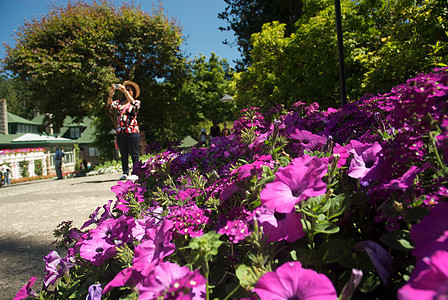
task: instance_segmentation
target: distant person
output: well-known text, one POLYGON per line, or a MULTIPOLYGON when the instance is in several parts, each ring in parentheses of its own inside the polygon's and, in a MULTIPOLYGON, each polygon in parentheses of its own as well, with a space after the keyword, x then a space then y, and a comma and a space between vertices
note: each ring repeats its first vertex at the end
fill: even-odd
POLYGON ((63 179, 62 170, 62 159, 65 155, 61 149, 59 148, 61 147, 56 147, 56 150, 54 156, 54 164, 57 177, 57 179, 63 179))
POLYGON ((230 135, 230 130, 228 128, 224 128, 222 131, 222 136, 225 136, 226 137, 230 135))
MULTIPOLYGON (((128 178, 129 174, 129 160, 128 156, 131 155, 132 160, 134 167, 139 161, 139 150, 140 132, 137 117, 138 112, 141 106, 141 102, 136 99, 140 94, 140 90, 138 85, 131 81, 126 81, 121 84, 116 84, 111 87, 106 104, 109 108, 117 110, 118 114, 117 119, 117 133, 116 140, 121 156, 122 168, 123 174, 120 180, 124 180, 128 178), (112 100, 116 90, 121 91, 126 97, 122 100, 112 100)), ((136 179, 134 175, 130 179, 136 179)))
POLYGON ((9 166, 4 163, 3 162, 0 166, 4 177, 4 185, 10 185, 10 181, 12 176, 11 177, 12 172, 9 166))
POLYGON ((202 127, 201 132, 199 139, 199 145, 203 147, 206 147, 207 145, 207 135, 204 127, 203 129, 202 127))
POLYGON ((213 121, 213 125, 210 129, 210 136, 213 137, 211 138, 216 137, 221 135, 221 130, 219 126, 216 121, 213 121))

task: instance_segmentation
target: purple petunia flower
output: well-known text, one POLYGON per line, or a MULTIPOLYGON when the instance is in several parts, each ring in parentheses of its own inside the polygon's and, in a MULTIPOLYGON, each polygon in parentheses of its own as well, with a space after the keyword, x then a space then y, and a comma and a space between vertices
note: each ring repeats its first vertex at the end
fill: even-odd
POLYGON ((156 207, 151 213, 151 215, 146 216, 142 219, 136 219, 135 221, 135 225, 132 229, 132 234, 133 238, 139 241, 143 240, 146 236, 146 230, 151 228, 156 227, 161 223, 161 221, 158 216, 161 212, 162 214, 163 208, 161 207, 156 207))
POLYGON ((197 271, 191 271, 186 267, 182 267, 174 263, 168 262, 162 262, 156 266, 152 272, 144 279, 139 287, 140 294, 138 299, 205 299, 205 287, 206 279, 197 271))
POLYGON ((100 223, 103 221, 113 217, 112 213, 110 212, 110 208, 113 201, 114 200, 109 200, 107 204, 103 205, 104 212, 102 214, 100 218, 98 214, 98 213, 101 207, 99 207, 90 215, 90 219, 85 222, 81 228, 82 229, 86 228, 87 227, 92 224, 100 223))
POLYGON ((129 267, 119 272, 105 287, 102 292, 104 294, 108 293, 113 287, 116 287, 127 286, 136 291, 136 286, 143 280, 144 276, 138 271, 134 268, 133 267, 129 267))
POLYGON ((129 200, 132 196, 139 203, 144 202, 144 194, 146 190, 145 188, 129 180, 125 182, 119 181, 117 185, 112 187, 111 189, 117 196, 117 201, 116 208, 126 213, 129 209, 128 204, 129 206, 129 200))
POLYGON ((31 277, 27 284, 26 284, 18 291, 13 300, 22 300, 28 298, 29 296, 33 297, 37 297, 37 293, 31 289, 37 279, 36 277, 31 277))
POLYGON ((422 300, 443 299, 447 299, 448 293, 448 251, 435 251, 430 257, 425 257, 423 260, 426 266, 426 268, 420 272, 417 276, 413 278, 403 287, 398 292, 398 300, 422 300))
POLYGON ((261 226, 263 227, 263 232, 267 237, 267 242, 271 242, 284 240, 291 243, 301 238, 305 235, 300 218, 300 215, 294 212, 288 213, 279 213, 274 210, 265 207, 261 207, 256 214, 256 218, 261 226))
POLYGON ((374 191, 383 190, 399 190, 404 191, 410 187, 411 187, 415 178, 418 174, 422 172, 430 166, 430 164, 429 163, 425 163, 422 167, 418 168, 417 166, 411 166, 408 171, 406 171, 403 175, 396 179, 391 180, 369 189, 369 193, 374 191))
POLYGON ((80 248, 80 253, 81 257, 91 262, 96 266, 100 266, 102 264, 108 259, 116 255, 117 251, 115 244, 108 243, 105 239, 95 238, 85 240, 82 244, 80 248))
POLYGON ((173 227, 173 223, 168 220, 164 220, 158 228, 154 228, 147 230, 148 238, 136 247, 132 266, 144 276, 147 276, 155 265, 163 258, 173 253, 175 249, 175 245, 171 241, 172 235, 171 230, 173 227))
POLYGON ((373 145, 360 143, 356 141, 351 141, 353 158, 350 163, 350 165, 347 175, 353 178, 360 179, 361 183, 366 184, 370 180, 374 178, 374 172, 375 168, 378 164, 379 158, 379 154, 382 148, 376 141, 373 145))
POLYGON ((298 146, 299 150, 299 153, 303 153, 303 150, 310 151, 308 152, 313 152, 321 149, 322 147, 326 142, 327 141, 327 137, 326 137, 311 133, 310 131, 296 129, 294 133, 290 134, 289 138, 300 141, 298 142, 300 143, 294 143, 294 145, 298 146))
POLYGON ((61 260, 60 256, 57 252, 53 250, 42 259, 46 262, 45 271, 46 269, 46 274, 44 278, 44 284, 46 288, 50 285, 54 284, 58 278, 62 276, 62 275, 59 271, 59 267, 61 260))
POLYGON ((89 286, 88 290, 88 294, 86 298, 86 300, 101 300, 102 296, 102 291, 101 284, 93 284, 89 286))
POLYGON ((312 300, 333 300, 337 299, 337 293, 332 283, 328 278, 328 277, 313 270, 302 268, 301 262, 295 261, 293 262, 288 262, 277 268, 276 272, 269 272, 263 275, 258 281, 253 291, 259 296, 261 300, 303 299, 312 300))
POLYGON ((429 215, 424 218, 421 222, 412 226, 410 233, 412 239, 415 243, 415 247, 412 253, 417 259, 416 267, 414 270, 413 277, 417 275, 425 267, 421 260, 425 257, 430 257, 435 251, 440 250, 448 251, 448 224, 447 220, 448 212, 448 202, 442 202, 432 208, 429 215))
POLYGON ((377 271, 378 274, 383 284, 387 284, 388 279, 391 275, 394 270, 393 267, 393 259, 391 255, 384 249, 378 244, 370 240, 366 240, 358 243, 352 249, 356 251, 365 250, 377 271))
POLYGON ((321 195, 326 192, 326 184, 321 180, 327 172, 328 164, 323 160, 316 157, 310 157, 306 155, 295 159, 288 166, 279 170, 276 174, 276 178, 272 183, 268 183, 265 188, 261 191, 260 198, 262 204, 269 208, 274 210, 279 213, 289 213, 293 211, 295 204, 309 197, 313 197, 321 195))

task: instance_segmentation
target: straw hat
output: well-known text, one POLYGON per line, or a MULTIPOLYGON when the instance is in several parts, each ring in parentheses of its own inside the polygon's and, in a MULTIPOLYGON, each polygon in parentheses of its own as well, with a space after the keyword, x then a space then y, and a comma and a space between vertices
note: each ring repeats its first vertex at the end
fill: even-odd
POLYGON ((135 98, 137 98, 140 94, 140 89, 139 87, 135 82, 127 80, 128 81, 124 81, 123 84, 125 86, 129 85, 133 87, 135 90, 135 95, 132 96, 135 98))

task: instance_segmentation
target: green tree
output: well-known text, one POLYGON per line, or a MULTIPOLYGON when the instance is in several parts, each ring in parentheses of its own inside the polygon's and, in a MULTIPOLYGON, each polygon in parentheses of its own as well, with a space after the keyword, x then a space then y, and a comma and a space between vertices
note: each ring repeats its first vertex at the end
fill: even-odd
POLYGON ((268 108, 281 103, 286 104, 285 97, 288 97, 279 88, 285 76, 285 69, 289 63, 288 59, 285 55, 285 49, 289 44, 291 38, 285 37, 285 29, 286 25, 276 22, 264 24, 261 32, 253 34, 251 40, 253 47, 251 51, 252 63, 245 71, 238 74, 235 78, 237 91, 237 105, 239 109, 251 106, 262 107, 268 108))
POLYGON ((363 0, 356 7, 359 15, 363 17, 363 21, 368 25, 366 37, 363 42, 365 52, 359 52, 358 58, 368 70, 364 75, 363 84, 366 92, 387 92, 391 87, 403 82, 421 72, 428 72, 437 67, 445 67, 448 62, 448 2, 435 0, 402 1, 382 0, 363 0))
MULTIPOLYGON (((353 102, 366 93, 387 92, 394 86, 405 81, 420 72, 426 72, 436 67, 446 66, 448 55, 447 17, 448 10, 447 5, 434 0, 416 2, 412 1, 368 0, 364 1, 342 1, 344 41, 348 97, 353 102)), ((237 101, 239 107, 256 106, 268 108, 277 103, 289 105, 298 100, 306 102, 317 102, 324 107, 340 107, 340 97, 337 40, 335 29, 335 18, 334 1, 322 0, 313 8, 307 6, 306 12, 296 24, 297 28, 294 34, 287 36, 285 32, 286 26, 277 22, 265 24, 261 32, 252 35, 251 64, 246 71, 238 74, 235 81, 238 90, 237 101)))
MULTIPOLYGON (((52 114, 52 122, 59 127, 66 116, 70 116, 79 119, 85 116, 103 115, 104 100, 111 84, 125 80, 134 80, 142 86, 142 99, 150 94, 143 83, 152 82, 148 87, 157 88, 157 79, 163 78, 165 82, 176 82, 183 67, 183 58, 179 50, 182 40, 180 27, 165 17, 161 8, 153 10, 151 16, 132 4, 124 4, 118 8, 107 1, 96 2, 90 4, 80 1, 74 3, 69 2, 66 7, 53 7, 47 15, 40 19, 33 19, 18 30, 15 47, 6 47, 7 55, 3 63, 4 68, 30 83, 34 95, 39 101, 39 111, 52 114)), ((156 98, 152 101, 165 100, 156 98)))
POLYGON ((220 58, 213 53, 209 58, 203 55, 197 57, 185 64, 185 75, 183 84, 181 88, 176 88, 170 83, 162 83, 164 89, 151 89, 152 94, 150 99, 157 98, 166 98, 159 106, 155 107, 148 106, 149 110, 144 113, 146 119, 145 124, 149 124, 150 120, 154 122, 162 122, 164 126, 149 126, 144 130, 156 140, 164 143, 181 139, 187 135, 197 136, 197 128, 199 123, 206 120, 229 121, 233 120, 233 115, 232 106, 227 103, 223 103, 219 101, 225 93, 233 93, 229 84, 234 72, 231 68, 226 60, 220 58))
POLYGON ((1 75, 0 78, 0 99, 7 99, 7 108, 8 112, 9 112, 27 119, 31 119, 35 116, 33 114, 36 109, 37 105, 36 101, 33 101, 32 92, 31 92, 27 82, 18 78, 8 78, 7 76, 1 75))
MULTIPOLYGON (((217 17, 226 21, 230 25, 219 28, 224 31, 233 31, 236 37, 236 42, 238 49, 242 55, 242 59, 238 61, 237 70, 244 70, 250 63, 250 54, 252 47, 250 42, 252 34, 256 33, 261 31, 263 24, 270 22, 277 21, 285 24, 285 34, 288 36, 295 31, 294 24, 299 20, 303 13, 304 1, 300 0, 224 0, 227 5, 224 12, 221 12, 217 17)), ((231 42, 225 40, 225 43, 232 44, 231 42)), ((310 1, 313 2, 320 2, 318 1, 310 1)))

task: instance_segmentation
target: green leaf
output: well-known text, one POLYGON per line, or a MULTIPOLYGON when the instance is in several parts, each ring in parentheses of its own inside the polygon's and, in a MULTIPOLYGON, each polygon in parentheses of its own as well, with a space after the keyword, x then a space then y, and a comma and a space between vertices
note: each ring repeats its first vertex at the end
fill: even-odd
POLYGON ((329 219, 335 218, 336 217, 344 213, 350 206, 351 202, 349 198, 344 194, 340 194, 330 199, 331 207, 329 211, 329 219))
POLYGON ((418 206, 419 207, 414 207, 410 209, 404 217, 404 220, 408 223, 412 223, 420 220, 424 217, 429 214, 429 212, 426 208, 418 206))
POLYGON ((239 280, 241 286, 246 289, 251 290, 255 285, 258 281, 261 276, 268 271, 269 270, 267 270, 263 268, 253 266, 249 267, 245 265, 240 265, 236 270, 235 274, 239 280))
POLYGON ((326 222, 324 223, 318 224, 315 228, 315 232, 318 233, 332 234, 335 233, 339 232, 340 228, 334 224, 332 223, 326 222))
POLYGON ((344 255, 344 252, 347 244, 345 240, 339 239, 331 239, 327 241, 326 241, 319 247, 318 254, 319 256, 322 260, 323 261, 327 263, 331 263, 339 261, 344 255))
POLYGON ((380 238, 380 240, 385 244, 394 249, 396 249, 402 251, 411 251, 415 248, 413 247, 411 239, 410 234, 408 230, 398 230, 390 232, 383 234, 380 238))

